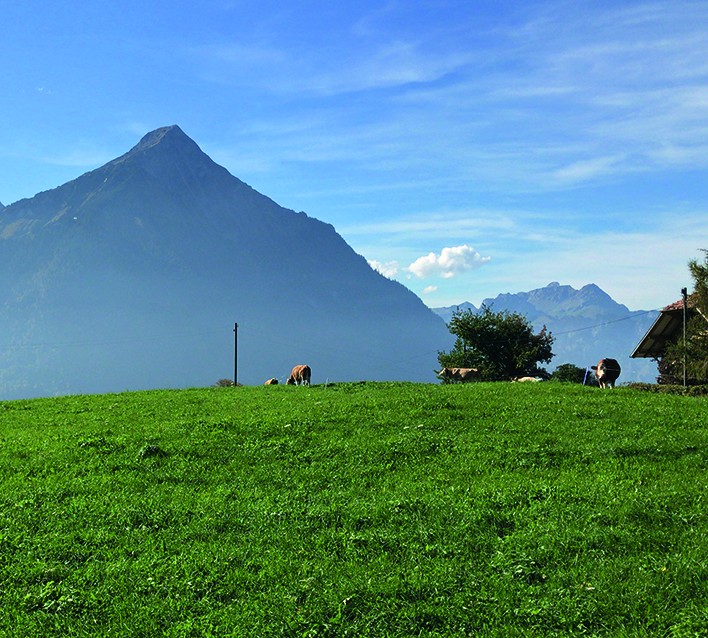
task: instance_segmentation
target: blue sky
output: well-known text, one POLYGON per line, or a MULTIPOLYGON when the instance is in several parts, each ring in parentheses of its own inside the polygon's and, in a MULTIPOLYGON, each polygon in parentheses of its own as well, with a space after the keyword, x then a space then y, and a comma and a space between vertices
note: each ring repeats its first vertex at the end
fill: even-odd
POLYGON ((686 263, 708 245, 708 3, 703 0, 662 2, 579 1, 521 2, 460 0, 355 2, 218 0, 133 2, 97 0, 89 3, 25 0, 4 6, 0 32, 1 83, 0 124, 0 201, 5 205, 59 185, 126 152, 146 131, 176 123, 210 156, 236 176, 284 206, 333 224, 348 243, 384 273, 404 283, 433 308, 542 287, 553 281, 578 287, 594 282, 631 310, 659 308, 679 298, 682 286, 692 287, 686 263))

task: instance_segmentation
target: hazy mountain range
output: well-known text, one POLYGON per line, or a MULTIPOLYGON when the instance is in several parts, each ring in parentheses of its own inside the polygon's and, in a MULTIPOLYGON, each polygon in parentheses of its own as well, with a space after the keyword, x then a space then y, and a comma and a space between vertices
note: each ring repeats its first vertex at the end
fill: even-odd
POLYGON ((330 225, 280 206, 216 165, 177 125, 150 132, 128 153, 64 185, 2 208, 0 217, 0 398, 166 387, 205 386, 234 375, 234 346, 238 349, 238 382, 258 385, 273 376, 284 381, 293 365, 307 362, 313 369, 313 382, 368 379, 434 380, 437 351, 452 342, 444 322, 404 286, 379 274, 338 235, 330 225), (235 345, 234 323, 239 325, 235 345))
MULTIPOLYGON (((274 376, 284 382, 293 364, 308 363, 313 369, 313 383, 364 379, 434 381, 438 351, 450 349, 454 340, 446 326, 453 309, 428 309, 412 291, 374 271, 330 225, 278 205, 217 165, 176 125, 150 132, 124 155, 57 188, 0 208, 0 399, 169 387, 207 386, 234 375, 234 355, 237 348, 238 381, 251 386, 274 376)), ((554 283, 545 289, 488 299, 488 305, 523 312, 538 328, 544 322, 556 336, 556 357, 548 369, 566 361, 584 366, 608 355, 619 359, 625 368, 624 378, 652 379, 656 373, 652 362, 628 362, 625 358, 653 322, 651 313, 632 313, 591 284, 578 291, 554 283)))
MULTIPOLYGON (((631 359, 630 355, 658 315, 657 311, 631 311, 625 306, 615 301, 595 284, 589 284, 578 290, 570 286, 553 282, 544 288, 512 294, 501 294, 494 298, 485 299, 482 303, 497 312, 504 310, 523 314, 538 331, 545 325, 555 337, 553 348, 554 358, 546 367, 550 372, 560 364, 569 363, 585 368, 596 364, 601 358, 610 357, 618 360, 623 370, 619 382, 628 380, 654 382, 657 375, 656 363, 647 359, 631 359)), ((455 309, 478 311, 474 305, 464 301, 460 305, 432 309, 448 323, 455 309)))

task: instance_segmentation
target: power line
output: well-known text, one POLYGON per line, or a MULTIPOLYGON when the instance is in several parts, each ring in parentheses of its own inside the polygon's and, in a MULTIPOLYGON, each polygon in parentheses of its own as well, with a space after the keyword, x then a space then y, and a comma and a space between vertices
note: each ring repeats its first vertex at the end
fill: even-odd
POLYGON ((559 335, 563 335, 588 330, 636 318, 640 316, 659 311, 658 309, 656 310, 650 310, 637 313, 616 319, 584 327, 566 331, 552 333, 554 336, 559 335))
POLYGON ((51 341, 23 343, 8 343, 0 345, 0 347, 7 350, 18 349, 55 348, 68 348, 91 347, 110 345, 125 345, 165 341, 170 341, 179 338, 200 337, 218 334, 222 334, 222 330, 213 330, 209 331, 194 331, 166 333, 141 337, 129 337, 80 341, 55 342, 51 341))

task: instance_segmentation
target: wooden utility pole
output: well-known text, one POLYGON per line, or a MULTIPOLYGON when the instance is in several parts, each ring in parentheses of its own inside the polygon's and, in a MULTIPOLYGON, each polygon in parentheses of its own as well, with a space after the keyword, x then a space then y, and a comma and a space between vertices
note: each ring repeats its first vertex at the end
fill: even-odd
POLYGON ((238 338, 237 336, 238 324, 234 322, 234 330, 233 328, 234 336, 234 386, 238 385, 237 377, 238 367, 238 359, 237 355, 238 349, 238 338))
POLYGON ((686 369, 687 361, 686 349, 687 345, 686 337, 687 321, 687 288, 681 288, 682 298, 682 303, 683 311, 682 315, 683 323, 683 386, 687 387, 687 373, 686 369))

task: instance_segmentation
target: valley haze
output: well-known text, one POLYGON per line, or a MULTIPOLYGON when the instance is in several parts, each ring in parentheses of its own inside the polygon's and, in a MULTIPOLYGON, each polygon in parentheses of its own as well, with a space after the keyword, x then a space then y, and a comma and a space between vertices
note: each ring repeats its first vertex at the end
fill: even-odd
POLYGON ((378 274, 344 242, 332 226, 275 204, 213 162, 177 125, 149 132, 133 149, 105 165, 59 187, 5 207, 0 213, 0 319, 4 327, 0 356, 0 385, 4 398, 56 394, 89 393, 160 387, 204 386, 233 376, 233 324, 238 323, 238 382, 257 385, 274 376, 283 381, 294 364, 307 363, 313 368, 313 383, 329 380, 388 379, 433 380, 437 350, 451 341, 444 322, 407 288, 378 274))
MULTIPOLYGON (((203 386, 233 376, 233 348, 238 347, 238 382, 252 385, 273 377, 284 380, 294 364, 307 363, 313 368, 313 382, 368 380, 436 381, 437 352, 450 349, 453 339, 446 327, 444 309, 431 310, 408 288, 378 273, 340 237, 331 225, 282 207, 257 192, 210 159, 177 125, 150 131, 126 154, 57 188, 0 209, 0 284, 3 295, 0 315, 5 330, 0 345, 0 385, 4 399, 60 394, 108 392, 145 388, 203 386), (231 331, 235 323, 239 325, 236 345, 231 331)), ((556 358, 551 367, 568 361, 584 366, 605 355, 619 356, 617 342, 595 324, 630 312, 593 285, 577 293, 571 287, 552 284, 546 292, 556 297, 555 312, 546 298, 545 313, 531 313, 529 320, 578 328, 577 319, 595 330, 587 333, 590 341, 572 338, 556 358), (577 323, 568 323, 569 306, 577 323)), ((534 303, 519 304, 520 294, 495 299, 495 310, 529 311, 534 303)), ((632 325, 632 339, 652 323, 649 316, 632 325)), ((539 302, 542 290, 529 294, 539 302)))

